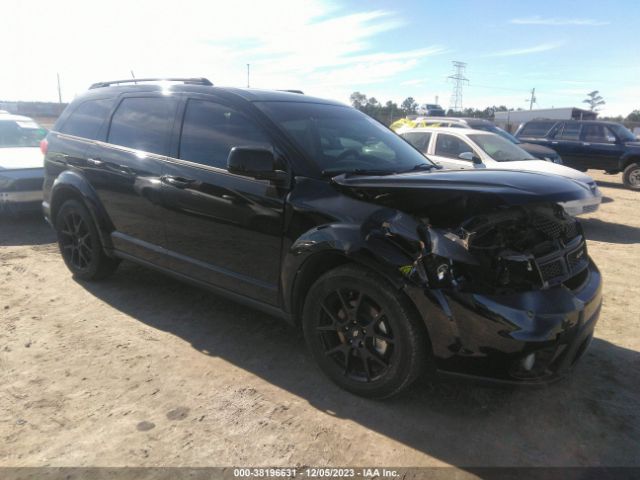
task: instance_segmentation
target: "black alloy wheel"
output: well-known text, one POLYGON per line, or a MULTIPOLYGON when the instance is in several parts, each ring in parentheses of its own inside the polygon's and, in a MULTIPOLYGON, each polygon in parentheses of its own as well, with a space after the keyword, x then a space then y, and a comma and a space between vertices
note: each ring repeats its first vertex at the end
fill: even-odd
POLYGON ((387 372, 394 355, 394 336, 384 310, 371 298, 357 288, 345 289, 338 288, 327 295, 320 305, 322 309, 322 321, 316 328, 327 356, 333 360, 339 368, 343 370, 343 375, 354 381, 369 382, 377 380, 387 372))
POLYGON ((68 210, 61 220, 63 228, 59 231, 60 235, 60 245, 62 253, 66 261, 73 266, 74 270, 79 272, 86 271, 91 264, 93 258, 91 233, 87 224, 80 214, 76 211, 72 210, 68 210))
POLYGON ((75 277, 85 280, 95 280, 104 278, 113 272, 119 264, 119 260, 106 255, 92 217, 86 207, 79 200, 72 199, 65 202, 59 209, 55 219, 55 225, 60 250, 66 265, 75 277))
POLYGON ((373 272, 355 265, 345 265, 325 273, 311 287, 305 301, 302 320, 306 342, 318 365, 333 381, 350 392, 372 398, 385 398, 398 393, 410 385, 428 365, 430 360, 430 349, 425 327, 407 298, 384 279, 373 272))

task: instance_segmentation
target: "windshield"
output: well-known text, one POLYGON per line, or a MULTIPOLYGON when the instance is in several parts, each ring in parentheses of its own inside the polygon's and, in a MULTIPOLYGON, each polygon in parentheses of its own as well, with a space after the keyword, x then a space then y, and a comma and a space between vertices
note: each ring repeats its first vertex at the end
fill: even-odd
POLYGON ((632 142, 637 140, 634 134, 625 127, 621 125, 617 125, 609 125, 609 128, 614 131, 614 132, 621 141, 626 142, 632 142))
POLYGON ((324 174, 335 174, 347 172, 387 174, 432 168, 434 164, 427 159, 407 142, 368 116, 350 107, 333 105, 296 102, 257 102, 257 106, 285 131, 288 136, 313 160, 324 174))
POLYGON ((521 148, 514 144, 497 135, 488 135, 472 134, 467 136, 473 141, 487 154, 496 161, 501 162, 531 160, 535 160, 535 158, 521 148))
POLYGON ((41 141, 46 135, 47 131, 39 126, 34 122, 30 121, 1 120, 0 123, 0 148, 21 147, 38 147, 41 141))

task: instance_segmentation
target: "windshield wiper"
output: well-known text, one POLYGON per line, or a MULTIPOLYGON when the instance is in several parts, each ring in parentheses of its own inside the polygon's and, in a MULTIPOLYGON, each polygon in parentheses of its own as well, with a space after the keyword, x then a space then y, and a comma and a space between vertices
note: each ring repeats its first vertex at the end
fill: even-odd
POLYGON ((437 168, 435 164, 423 163, 422 163, 414 165, 411 169, 401 172, 404 173, 414 171, 427 170, 431 170, 435 168, 437 168))

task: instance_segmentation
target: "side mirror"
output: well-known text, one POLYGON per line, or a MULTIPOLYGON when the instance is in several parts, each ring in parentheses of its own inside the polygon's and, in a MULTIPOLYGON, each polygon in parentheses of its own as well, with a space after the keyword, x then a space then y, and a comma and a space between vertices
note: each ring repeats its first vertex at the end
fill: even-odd
POLYGON ((482 164, 482 161, 478 156, 471 152, 464 152, 459 154, 458 158, 467 161, 471 162, 475 164, 482 164))
POLYGON ((274 181, 282 181, 287 178, 286 172, 276 169, 275 158, 271 150, 265 148, 253 147, 233 147, 229 153, 227 161, 227 168, 230 173, 260 179, 264 179, 274 181))

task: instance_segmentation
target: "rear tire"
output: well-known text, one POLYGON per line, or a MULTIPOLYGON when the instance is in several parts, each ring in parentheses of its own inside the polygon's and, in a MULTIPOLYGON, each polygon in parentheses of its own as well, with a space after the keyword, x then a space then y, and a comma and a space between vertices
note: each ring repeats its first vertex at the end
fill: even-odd
POLYGON ((375 273, 357 266, 347 265, 336 268, 321 276, 311 287, 305 301, 303 312, 303 328, 306 342, 314 358, 325 374, 341 387, 357 395, 372 398, 386 398, 397 394, 411 385, 426 368, 430 358, 430 349, 425 327, 417 316, 408 299, 375 273))
POLYGON ((626 167, 623 173, 623 182, 625 186, 633 190, 640 190, 640 163, 632 163, 626 167))
POLYGON ((84 280, 98 280, 106 277, 113 273, 121 260, 111 258, 106 255, 94 222, 87 208, 79 201, 73 199, 65 202, 60 208, 56 216, 55 225, 60 251, 65 262, 74 277, 84 280))

